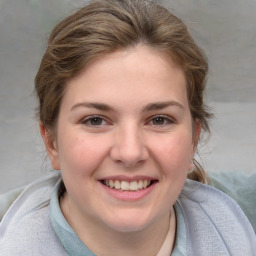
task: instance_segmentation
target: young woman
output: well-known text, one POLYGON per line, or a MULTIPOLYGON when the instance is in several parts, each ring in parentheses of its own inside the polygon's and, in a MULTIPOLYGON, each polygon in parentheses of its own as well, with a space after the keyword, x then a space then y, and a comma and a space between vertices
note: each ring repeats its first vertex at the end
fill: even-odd
POLYGON ((15 255, 139 255, 193 255, 197 256, 218 255, 256 255, 256 240, 252 227, 238 205, 224 194, 206 185, 206 173, 195 163, 194 156, 201 132, 209 131, 208 120, 210 116, 203 101, 207 63, 203 54, 193 40, 182 22, 162 7, 147 0, 96 0, 65 19, 55 27, 49 39, 47 48, 35 80, 35 86, 39 102, 38 114, 41 132, 53 169, 59 170, 27 187, 11 207, 1 222, 0 231, 0 255, 15 255))

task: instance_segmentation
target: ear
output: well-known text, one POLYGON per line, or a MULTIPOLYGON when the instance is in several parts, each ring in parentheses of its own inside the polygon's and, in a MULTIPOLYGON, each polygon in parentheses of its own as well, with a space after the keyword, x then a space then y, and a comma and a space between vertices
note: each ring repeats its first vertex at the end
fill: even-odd
POLYGON ((201 132, 201 124, 199 120, 198 119, 193 122, 193 138, 191 154, 191 162, 189 168, 189 170, 192 170, 194 168, 193 161, 194 155, 196 151, 197 147, 201 132))
POLYGON ((197 147, 201 132, 201 124, 199 120, 197 118, 194 122, 194 129, 193 134, 194 132, 193 136, 194 134, 193 139, 193 156, 195 152, 197 147))
POLYGON ((47 153, 52 165, 53 169, 58 170, 60 169, 59 158, 58 152, 57 149, 56 140, 53 140, 51 133, 42 123, 40 120, 39 124, 41 136, 44 142, 47 153))

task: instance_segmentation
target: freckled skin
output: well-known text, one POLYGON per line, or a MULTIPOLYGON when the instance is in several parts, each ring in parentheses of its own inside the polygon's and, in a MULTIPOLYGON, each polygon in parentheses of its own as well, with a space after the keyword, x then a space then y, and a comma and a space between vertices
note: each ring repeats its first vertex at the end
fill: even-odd
MULTIPOLYGON (((79 76, 68 82, 67 89, 62 102, 57 127, 57 138, 52 148, 48 146, 48 153, 54 168, 61 170, 67 190, 64 198, 61 202, 62 211, 71 225, 79 234, 107 230, 109 235, 121 232, 144 232, 153 225, 156 233, 158 223, 168 222, 170 211, 184 185, 188 170, 192 169, 191 162, 195 149, 195 144, 193 140, 192 123, 186 92, 186 83, 184 75, 181 69, 177 67, 167 55, 151 48, 142 46, 138 46, 132 49, 119 51, 103 56, 90 64, 79 76), (155 178, 159 181, 150 194, 138 201, 124 202, 113 197, 106 192, 99 180, 105 177, 118 175, 133 177, 139 174, 155 178), (162 109, 145 110, 145 106, 157 102, 178 102, 182 107, 171 105, 162 109), (107 110, 83 106, 72 108, 77 103, 90 102, 105 104, 112 109, 107 110), (97 125, 87 118, 95 115, 100 116, 102 122, 97 125), (170 119, 165 122, 157 124, 154 118, 159 115, 170 119)), ((200 131, 198 127, 197 139, 200 131)))

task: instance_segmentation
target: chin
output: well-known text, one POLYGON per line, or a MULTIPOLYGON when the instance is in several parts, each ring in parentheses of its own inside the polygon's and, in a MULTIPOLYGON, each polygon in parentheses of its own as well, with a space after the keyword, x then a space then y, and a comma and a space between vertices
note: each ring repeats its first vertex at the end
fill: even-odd
POLYGON ((144 215, 144 217, 140 212, 139 216, 138 214, 131 214, 127 213, 117 216, 116 214, 111 221, 110 219, 109 225, 112 229, 116 231, 125 233, 132 232, 138 232, 143 230, 150 226, 152 224, 153 220, 144 215))

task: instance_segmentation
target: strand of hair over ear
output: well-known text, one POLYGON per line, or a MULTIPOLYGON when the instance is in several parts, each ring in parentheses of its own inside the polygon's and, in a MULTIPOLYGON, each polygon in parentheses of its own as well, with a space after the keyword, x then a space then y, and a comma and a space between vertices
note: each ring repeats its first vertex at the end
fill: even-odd
POLYGON ((187 178, 193 180, 206 184, 210 183, 209 182, 209 177, 204 169, 199 162, 195 159, 193 159, 194 170, 188 174, 187 178))

